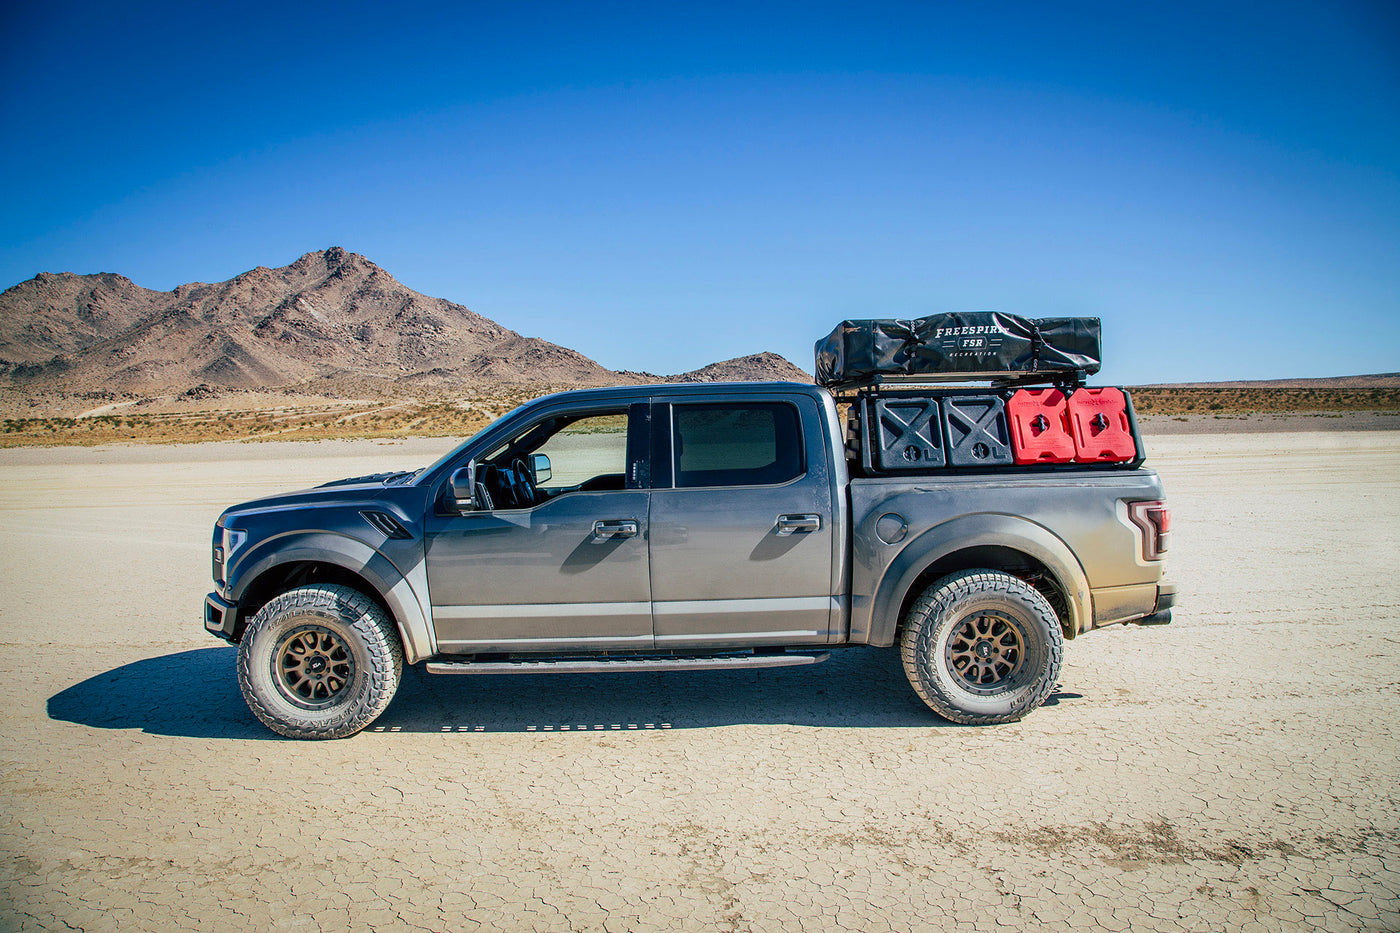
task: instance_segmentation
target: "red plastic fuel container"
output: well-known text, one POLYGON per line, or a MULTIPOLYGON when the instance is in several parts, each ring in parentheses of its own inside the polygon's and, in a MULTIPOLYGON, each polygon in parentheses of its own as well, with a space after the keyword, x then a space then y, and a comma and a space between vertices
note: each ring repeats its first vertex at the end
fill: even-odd
POLYGON ((1127 398, 1119 388, 1078 388, 1068 398, 1068 410, 1076 453, 1076 462, 1125 462, 1136 458, 1137 451, 1127 411, 1127 398))
POLYGON ((1069 428, 1067 398, 1059 389, 1018 389, 1006 403, 1006 411, 1011 424, 1014 462, 1018 464, 1045 463, 1068 463, 1075 459, 1076 447, 1069 428))

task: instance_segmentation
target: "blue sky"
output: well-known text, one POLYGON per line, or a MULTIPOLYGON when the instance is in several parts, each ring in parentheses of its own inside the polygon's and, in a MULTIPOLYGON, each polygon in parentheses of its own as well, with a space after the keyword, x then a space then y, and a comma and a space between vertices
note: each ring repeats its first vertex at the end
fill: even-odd
POLYGON ((9 4, 0 15, 0 186, 0 288, 44 271, 121 272, 150 289, 221 279, 336 244, 368 256, 413 289, 459 302, 518 331, 574 347, 609 367, 671 372, 770 349, 811 370, 811 343, 845 317, 910 317, 956 309, 998 309, 1031 316, 1081 314, 1104 318, 1106 383, 1285 377, 1400 370, 1400 7, 1388 2, 1321 3, 363 4, 9 4))

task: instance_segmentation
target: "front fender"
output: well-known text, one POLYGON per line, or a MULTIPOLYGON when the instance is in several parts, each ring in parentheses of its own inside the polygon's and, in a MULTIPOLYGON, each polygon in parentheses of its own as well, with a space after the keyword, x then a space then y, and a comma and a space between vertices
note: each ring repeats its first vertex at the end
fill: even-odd
MULTIPOLYGON (((975 513, 948 520, 912 538, 875 573, 870 585, 861 589, 870 596, 852 600, 851 642, 883 646, 893 645, 903 601, 920 576, 938 561, 961 550, 978 547, 1001 547, 1021 552, 1046 567, 1067 597, 1070 630, 1073 634, 1087 629, 1092 616, 1089 583, 1083 567, 1066 543, 1045 527, 1021 517, 999 513, 975 513)), ((881 563, 873 553, 875 567, 881 563)))
POLYGON ((406 662, 411 664, 436 654, 435 641, 425 608, 427 589, 426 571, 421 553, 412 566, 402 569, 382 553, 361 540, 339 533, 320 531, 280 535, 258 542, 229 569, 228 596, 234 603, 240 602, 253 582, 270 570, 289 563, 316 562, 339 566, 364 579, 384 600, 393 616, 402 640, 406 662))

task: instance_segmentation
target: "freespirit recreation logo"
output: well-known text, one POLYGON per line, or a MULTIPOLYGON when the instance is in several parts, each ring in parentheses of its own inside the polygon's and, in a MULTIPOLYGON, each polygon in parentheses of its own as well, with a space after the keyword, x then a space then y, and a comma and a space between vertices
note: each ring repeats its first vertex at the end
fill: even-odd
POLYGON ((995 325, 969 325, 938 328, 934 333, 934 343, 942 353, 949 357, 977 357, 996 352, 1000 347, 1006 335, 1003 329, 995 325))

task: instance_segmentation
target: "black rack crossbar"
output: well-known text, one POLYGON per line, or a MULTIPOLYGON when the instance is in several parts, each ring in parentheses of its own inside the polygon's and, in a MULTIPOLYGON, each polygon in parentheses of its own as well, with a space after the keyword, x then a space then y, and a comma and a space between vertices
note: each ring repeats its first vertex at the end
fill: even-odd
POLYGON ((837 398, 888 389, 899 391, 915 391, 920 389, 943 390, 956 387, 960 384, 973 388, 985 388, 1002 389, 1041 385, 1067 389, 1082 387, 1086 384, 1085 374, 1080 370, 1052 373, 963 373, 900 375, 878 375, 869 379, 829 387, 829 391, 837 398))

